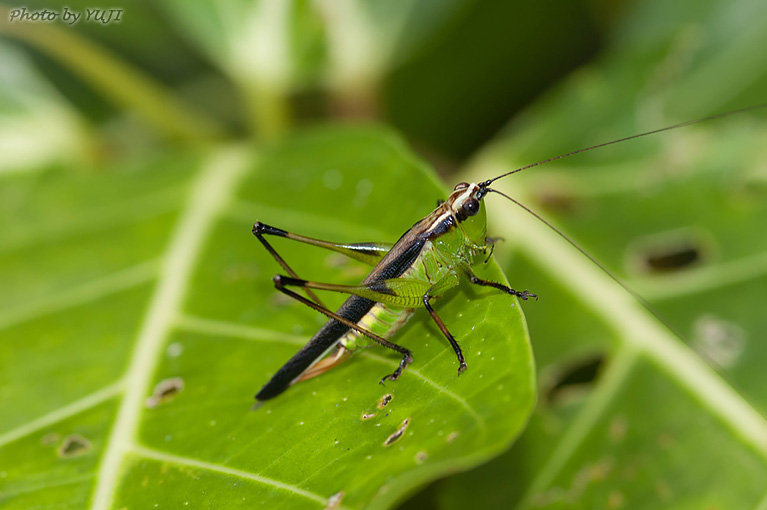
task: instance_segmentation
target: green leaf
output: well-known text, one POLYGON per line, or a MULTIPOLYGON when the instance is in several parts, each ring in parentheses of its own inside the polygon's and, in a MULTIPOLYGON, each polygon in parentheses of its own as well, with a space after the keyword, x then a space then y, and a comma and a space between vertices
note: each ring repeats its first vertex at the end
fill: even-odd
POLYGON ((453 0, 427 5, 411 0, 385 4, 368 0, 310 1, 302 0, 261 0, 241 2, 216 2, 209 0, 180 1, 164 0, 163 5, 171 14, 172 21, 219 66, 237 81, 245 81, 263 88, 278 89, 284 93, 294 87, 310 84, 323 84, 342 89, 372 85, 404 55, 415 50, 426 38, 449 20, 450 16, 460 9, 461 1, 453 0))
MULTIPOLYGON (((385 508, 428 480, 481 463, 507 448, 524 426, 535 398, 531 352, 521 311, 515 300, 488 290, 460 287, 435 304, 463 348, 470 368, 459 378, 455 356, 428 315, 420 310, 394 339, 413 350, 414 362, 396 383, 380 386, 378 380, 397 366, 398 357, 375 346, 333 370, 293 388, 251 413, 252 396, 325 320, 319 314, 279 297, 269 278, 281 270, 249 232, 254 219, 312 236, 339 241, 395 241, 414 221, 428 213, 446 192, 431 173, 392 134, 373 127, 334 127, 308 132, 260 154, 241 147, 224 148, 198 157, 171 156, 117 165, 100 172, 60 168, 3 178, 0 276, 7 290, 0 303, 0 404, 5 410, 0 421, 0 500, 7 509, 53 504, 68 508, 222 507, 324 508, 332 497, 342 497, 341 508, 385 508), (403 437, 387 447, 383 443, 407 421, 403 437), (388 393, 393 399, 379 410, 378 401, 388 393)), ((301 276, 342 283, 358 282, 368 269, 318 250, 277 239, 273 244, 301 276)), ((495 263, 476 265, 481 276, 505 281, 495 263)), ((330 295, 333 306, 343 299, 330 295)))
MULTIPOLYGON (((498 181, 498 186, 545 217, 649 302, 649 310, 540 222, 501 200, 488 204, 490 230, 514 241, 514 257, 499 255, 514 287, 529 288, 542 296, 539 302, 525 307, 535 348, 541 398, 526 433, 510 451, 481 468, 438 485, 440 508, 488 507, 511 508, 764 508, 767 467, 767 433, 764 360, 767 354, 763 305, 767 295, 767 262, 765 180, 767 122, 762 109, 694 125, 574 156, 498 181)), ((643 2, 619 25, 614 49, 596 65, 583 70, 533 108, 479 162, 470 177, 485 179, 527 164, 590 145, 764 100, 765 64, 752 39, 764 36, 765 3, 744 1, 731 10, 715 3, 690 3, 686 10, 665 2, 643 2), (726 77, 701 87, 700 76, 726 77), (736 19, 754 16, 746 29, 736 19), (734 48, 750 49, 732 57, 734 48)))
MULTIPOLYGON (((164 87, 151 78, 98 44, 82 37, 78 33, 53 23, 21 22, 11 21, 11 10, 0 4, 0 33, 20 40, 54 59, 123 109, 139 113, 144 120, 170 139, 199 142, 212 139, 219 129, 211 122, 185 106, 164 87)), ((47 12, 58 16, 62 13, 47 12)))
POLYGON ((453 0, 426 5, 412 0, 400 1, 395 4, 364 0, 309 1, 305 0, 261 0, 237 2, 163 0, 162 4, 168 12, 172 23, 209 57, 239 88, 245 103, 245 118, 262 138, 277 139, 290 128, 291 108, 286 99, 297 91, 331 90, 340 109, 357 113, 374 111, 376 90, 386 73, 406 55, 422 45, 427 37, 449 21, 450 16, 460 9, 461 2, 453 0))

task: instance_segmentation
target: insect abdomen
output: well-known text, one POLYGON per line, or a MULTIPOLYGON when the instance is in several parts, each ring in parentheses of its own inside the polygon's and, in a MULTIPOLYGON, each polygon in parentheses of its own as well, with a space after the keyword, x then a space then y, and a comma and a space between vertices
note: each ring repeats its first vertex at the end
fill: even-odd
MULTIPOLYGON (((333 348, 345 335, 349 327, 331 318, 314 336, 311 340, 288 361, 277 372, 261 389, 256 396, 256 399, 262 401, 275 397, 284 391, 307 370, 333 348)), ((356 322, 367 315, 376 303, 368 299, 352 295, 338 310, 338 314, 356 322)))
MULTIPOLYGON (((377 303, 356 323, 361 327, 385 339, 390 338, 407 322, 414 312, 413 308, 402 308, 381 303, 377 303)), ((347 349, 352 350, 361 345, 367 345, 373 340, 369 340, 363 335, 355 330, 351 330, 340 339, 341 344, 347 349)))

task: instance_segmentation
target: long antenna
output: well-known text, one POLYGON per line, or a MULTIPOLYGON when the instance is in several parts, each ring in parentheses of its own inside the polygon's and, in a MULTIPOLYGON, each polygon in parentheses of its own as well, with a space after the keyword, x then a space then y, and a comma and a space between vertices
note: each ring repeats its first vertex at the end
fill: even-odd
POLYGON ((713 115, 690 121, 688 121, 626 137, 602 143, 563 154, 550 158, 513 170, 483 182, 484 186, 487 186, 496 180, 515 173, 554 161, 599 148, 623 142, 634 139, 667 131, 698 123, 713 120, 732 115, 760 109, 767 107, 767 103, 756 105, 713 115))
MULTIPOLYGON (((701 118, 693 121, 689 121, 603 143, 570 152, 513 170, 479 184, 488 192, 496 193, 506 198, 539 220, 587 258, 603 272, 619 285, 659 320, 667 329, 680 338, 685 337, 675 328, 642 296, 625 283, 587 251, 548 221, 534 211, 517 200, 497 190, 487 187, 494 181, 504 177, 533 167, 542 165, 553 161, 598 148, 674 129, 702 122, 760 109, 767 108, 767 103, 764 103, 701 118)), ((727 373, 723 366, 713 358, 707 357, 708 362, 717 368, 720 372, 727 373)))
POLYGON ((586 257, 602 271, 629 293, 639 302, 651 311, 655 313, 648 302, 638 293, 632 289, 587 251, 548 221, 524 204, 502 192, 495 189, 487 188, 489 192, 496 193, 506 198, 536 218, 566 241, 586 257))

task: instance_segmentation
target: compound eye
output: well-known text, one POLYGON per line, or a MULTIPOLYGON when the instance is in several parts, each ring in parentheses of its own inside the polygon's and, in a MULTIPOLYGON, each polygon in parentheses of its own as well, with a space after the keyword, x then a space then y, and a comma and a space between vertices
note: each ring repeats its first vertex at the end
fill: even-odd
POLYGON ((472 197, 465 202, 462 207, 463 211, 465 212, 467 216, 472 216, 476 215, 480 208, 480 204, 478 200, 472 197))

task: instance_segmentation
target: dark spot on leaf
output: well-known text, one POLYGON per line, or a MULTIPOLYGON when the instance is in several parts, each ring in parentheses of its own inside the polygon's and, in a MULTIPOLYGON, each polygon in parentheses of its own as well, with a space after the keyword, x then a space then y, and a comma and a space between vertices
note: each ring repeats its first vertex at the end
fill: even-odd
POLYGON ((590 387, 598 376, 601 369, 604 363, 604 355, 600 353, 595 355, 568 363, 560 367, 555 371, 555 375, 549 383, 548 389, 545 393, 547 401, 555 403, 566 395, 574 390, 582 390, 590 387))
POLYGON ((664 252, 646 253, 646 265, 654 272, 665 272, 680 269, 691 265, 700 260, 700 254, 699 250, 691 246, 686 246, 664 252))
POLYGON ((387 438, 383 445, 384 446, 389 446, 397 441, 402 437, 408 426, 411 418, 406 418, 397 430, 387 438))
POLYGON ((393 399, 393 395, 389 394, 385 394, 387 395, 382 396, 378 403, 378 409, 382 409, 388 405, 391 401, 393 399))
POLYGON ((647 274, 663 274, 686 269, 698 265, 705 260, 708 253, 707 244, 698 233, 686 231, 663 234, 638 241, 630 254, 630 260, 633 260, 639 272, 647 274))
POLYGON ((146 399, 146 406, 149 408, 153 408, 169 400, 184 389, 184 383, 182 378, 177 377, 160 381, 154 388, 152 396, 146 399))
POLYGON ((375 413, 363 413, 361 417, 362 421, 367 420, 372 418, 375 417, 375 413))
POLYGON ((538 193, 537 200, 541 207, 553 212, 572 213, 577 207, 577 203, 575 198, 572 194, 567 192, 562 189, 558 189, 550 188, 542 191, 538 193))
POLYGON ((91 450, 91 442, 85 438, 76 434, 73 434, 66 437, 58 449, 58 455, 63 458, 73 457, 82 455, 91 450))

